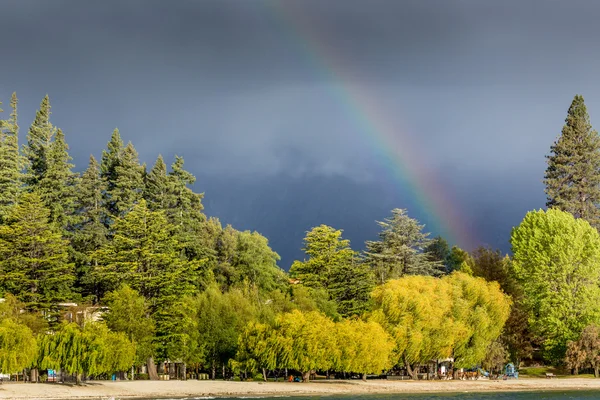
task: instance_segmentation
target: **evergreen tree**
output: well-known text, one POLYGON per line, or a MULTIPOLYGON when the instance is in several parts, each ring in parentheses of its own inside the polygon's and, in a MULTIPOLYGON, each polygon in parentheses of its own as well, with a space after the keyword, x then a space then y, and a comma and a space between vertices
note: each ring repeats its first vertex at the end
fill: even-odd
MULTIPOLYGON (((140 165, 137 152, 130 141, 122 152, 119 163, 115 169, 115 174, 114 187, 110 193, 110 197, 112 204, 113 217, 123 216, 131 210, 142 198, 144 186, 144 168, 140 165)), ((109 191, 111 185, 109 182, 109 191)))
POLYGON ((89 164, 79 183, 77 193, 77 213, 79 217, 75 232, 71 240, 76 253, 78 286, 82 289, 84 296, 98 294, 91 278, 91 268, 95 265, 91 255, 106 243, 108 231, 104 224, 103 194, 105 189, 105 182, 101 179, 99 165, 94 157, 90 156, 89 164))
POLYGON ((62 239, 61 235, 48 220, 50 214, 37 194, 33 193, 25 193, 19 199, 16 205, 11 208, 7 216, 5 225, 0 226, 0 290, 4 293, 10 293, 33 308, 50 309, 53 304, 70 299, 72 284, 74 280, 73 265, 68 262, 67 242, 62 239))
POLYGON ((151 314, 156 324, 155 336, 154 340, 159 358, 164 359, 181 354, 174 354, 171 344, 175 340, 179 341, 185 333, 189 322, 185 314, 183 299, 193 292, 194 287, 192 282, 195 276, 196 264, 182 260, 177 253, 177 243, 172 233, 172 229, 163 212, 152 212, 148 208, 143 198, 129 213, 116 219, 114 226, 114 238, 94 254, 94 258, 98 260, 98 266, 94 268, 94 275, 104 293, 117 289, 119 285, 125 283, 145 297, 149 302, 151 314))
POLYGON ((117 215, 117 211, 114 197, 114 193, 116 188, 117 174, 117 168, 120 164, 122 155, 124 149, 124 145, 120 135, 119 131, 116 127, 107 146, 107 150, 103 150, 100 171, 105 186, 104 197, 104 204, 106 208, 106 216, 105 223, 108 227, 111 221, 107 217, 117 215))
POLYGON ((189 292, 191 286, 189 282, 192 278, 195 264, 190 263, 180 258, 177 253, 177 243, 172 233, 172 228, 166 219, 163 212, 153 212, 148 209, 145 200, 141 200, 129 213, 115 221, 113 239, 100 248, 92 257, 97 260, 98 265, 94 270, 95 277, 101 284, 104 293, 118 289, 119 284, 126 283, 150 301, 155 306, 159 300, 171 299, 189 292))
POLYGON ((592 129, 589 116, 582 96, 576 95, 571 104, 561 135, 551 148, 551 153, 547 158, 548 165, 545 175, 544 182, 546 186, 547 206, 569 212, 577 218, 583 218, 596 228, 600 227, 600 211, 597 207, 600 203, 600 137, 596 131, 592 129))
POLYGON ((439 235, 431 241, 431 242, 425 249, 425 253, 426 253, 430 261, 438 262, 440 265, 440 272, 444 274, 449 272, 448 269, 448 259, 450 255, 450 248, 447 241, 439 235))
POLYGON ((373 276, 367 264, 359 262, 357 253, 351 249, 349 240, 342 238, 342 231, 325 225, 321 225, 306 233, 304 250, 309 258, 303 262, 295 261, 290 270, 291 276, 298 278, 303 285, 312 288, 322 288, 326 290, 330 299, 336 302, 339 313, 343 316, 359 315, 368 309, 371 291, 373 287, 373 276))
POLYGON ((75 191, 77 182, 77 174, 72 171, 73 166, 70 162, 72 159, 67 152, 69 148, 65 140, 62 130, 58 129, 55 136, 55 140, 51 143, 46 156, 46 169, 38 182, 38 192, 45 203, 46 207, 50 210, 50 220, 58 226, 64 229, 71 227, 74 222, 75 203, 76 197, 75 191))
POLYGON ((160 154, 150 172, 146 175, 145 183, 144 198, 146 199, 149 209, 153 211, 168 210, 170 206, 170 200, 168 191, 169 189, 169 185, 167 173, 167 168, 161 155, 160 154))
POLYGON ((430 243, 429 234, 423 232, 424 225, 419 224, 417 220, 409 217, 404 209, 394 209, 390 218, 378 223, 382 229, 379 241, 366 241, 366 261, 372 268, 377 278, 378 283, 383 284, 388 280, 408 275, 438 275, 441 266, 441 262, 430 260, 424 250, 430 243))
POLYGON ((206 218, 203 212, 203 207, 202 202, 203 194, 195 194, 189 186, 195 183, 196 178, 190 173, 184 169, 184 161, 182 157, 176 156, 175 162, 171 166, 171 171, 168 177, 168 205, 167 216, 175 228, 180 251, 183 255, 189 259, 197 259, 215 256, 207 245, 207 240, 211 240, 206 235, 205 227, 206 223, 206 218))
POLYGON ((21 167, 21 161, 18 144, 18 134, 19 128, 18 123, 17 108, 18 100, 15 93, 13 92, 10 105, 12 110, 9 119, 5 121, 0 121, 0 216, 6 213, 8 207, 14 204, 19 193, 22 184, 21 167))
POLYGON ((55 129, 50 122, 51 107, 48 95, 46 95, 42 101, 39 109, 36 113, 35 119, 29 129, 27 136, 27 142, 23 148, 23 152, 28 162, 26 172, 26 182, 31 186, 36 186, 43 177, 47 169, 47 159, 52 139, 55 133, 55 129))

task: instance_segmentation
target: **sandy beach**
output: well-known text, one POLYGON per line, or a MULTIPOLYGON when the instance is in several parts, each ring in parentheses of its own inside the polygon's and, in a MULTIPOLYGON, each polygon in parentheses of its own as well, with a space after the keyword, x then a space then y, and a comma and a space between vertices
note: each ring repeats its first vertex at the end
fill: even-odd
POLYGON ((71 399, 94 398, 161 398, 184 397, 219 397, 305 395, 360 394, 393 393, 478 392, 549 390, 600 390, 600 379, 523 379, 506 381, 403 381, 370 381, 366 382, 356 381, 319 381, 308 383, 266 382, 182 381, 149 381, 89 382, 81 386, 58 384, 3 383, 0 387, 0 399, 71 399))

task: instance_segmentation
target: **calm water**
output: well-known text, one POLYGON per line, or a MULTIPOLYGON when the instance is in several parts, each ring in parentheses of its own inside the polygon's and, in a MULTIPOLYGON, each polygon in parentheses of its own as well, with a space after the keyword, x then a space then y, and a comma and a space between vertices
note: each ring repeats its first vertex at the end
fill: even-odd
MULTIPOLYGON (((428 394, 413 394, 409 395, 399 394, 373 395, 337 396, 310 396, 294 397, 290 396, 266 397, 241 397, 245 399, 286 400, 301 400, 318 399, 323 398, 329 400, 455 400, 453 399, 482 400, 548 400, 569 399, 573 400, 592 399, 600 399, 600 391, 558 391, 554 392, 521 392, 499 393, 478 393, 428 394)), ((239 398, 218 398, 218 400, 238 400, 239 398)), ((208 398, 190 398, 198 400, 208 398)), ((168 400, 166 399, 153 399, 156 400, 168 400)))

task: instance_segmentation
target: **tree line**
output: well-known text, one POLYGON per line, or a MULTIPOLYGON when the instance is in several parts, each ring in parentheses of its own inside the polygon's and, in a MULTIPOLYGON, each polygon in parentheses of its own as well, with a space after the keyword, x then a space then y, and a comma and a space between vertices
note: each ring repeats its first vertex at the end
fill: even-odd
POLYGON ((484 367, 498 370, 508 359, 518 364, 540 350, 544 360, 554 364, 588 366, 592 351, 585 350, 586 357, 572 358, 584 328, 600 324, 599 277, 600 238, 596 229, 600 199, 600 140, 591 126, 581 95, 574 98, 562 134, 552 147, 545 179, 549 210, 531 211, 511 234, 512 257, 483 246, 470 253, 426 232, 424 226, 402 209, 395 209, 379 225, 378 239, 366 242, 364 251, 355 251, 341 230, 324 225, 312 228, 304 238, 305 259, 294 261, 288 274, 278 266, 279 256, 258 232, 239 231, 203 214, 202 195, 191 190, 196 177, 184 169, 184 159, 176 156, 169 168, 160 154, 151 169, 140 163, 132 142, 125 144, 116 128, 98 162, 92 155, 85 171, 75 173, 64 133, 50 122, 50 100, 46 95, 28 130, 25 143, 19 148, 18 98, 13 93, 8 118, 0 120, 0 292, 5 300, 0 306, 0 348, 7 351, 0 359, 1 373, 58 369, 82 378, 128 371, 131 378, 146 364, 149 378, 157 380, 156 362, 175 361, 194 368, 210 372, 212 378, 259 373, 265 378, 282 370, 294 370, 308 379, 311 371, 367 374, 402 368, 415 378, 421 368, 429 368, 430 360, 452 358, 456 368, 484 367), (64 319, 75 302, 80 309, 105 307, 100 321, 64 319))

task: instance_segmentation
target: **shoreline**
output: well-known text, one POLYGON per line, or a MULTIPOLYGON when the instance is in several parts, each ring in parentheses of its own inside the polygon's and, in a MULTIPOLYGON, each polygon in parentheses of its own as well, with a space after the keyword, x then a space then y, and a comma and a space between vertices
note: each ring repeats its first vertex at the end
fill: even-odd
POLYGON ((475 381, 316 381, 308 383, 266 382, 198 381, 94 381, 78 386, 69 384, 27 383, 4 383, 0 385, 0 399, 42 399, 47 400, 106 399, 173 398, 239 397, 316 396, 343 395, 446 393, 478 393, 544 391, 563 391, 600 390, 600 379, 579 378, 557 379, 529 378, 519 380, 497 381, 481 380, 475 381))

